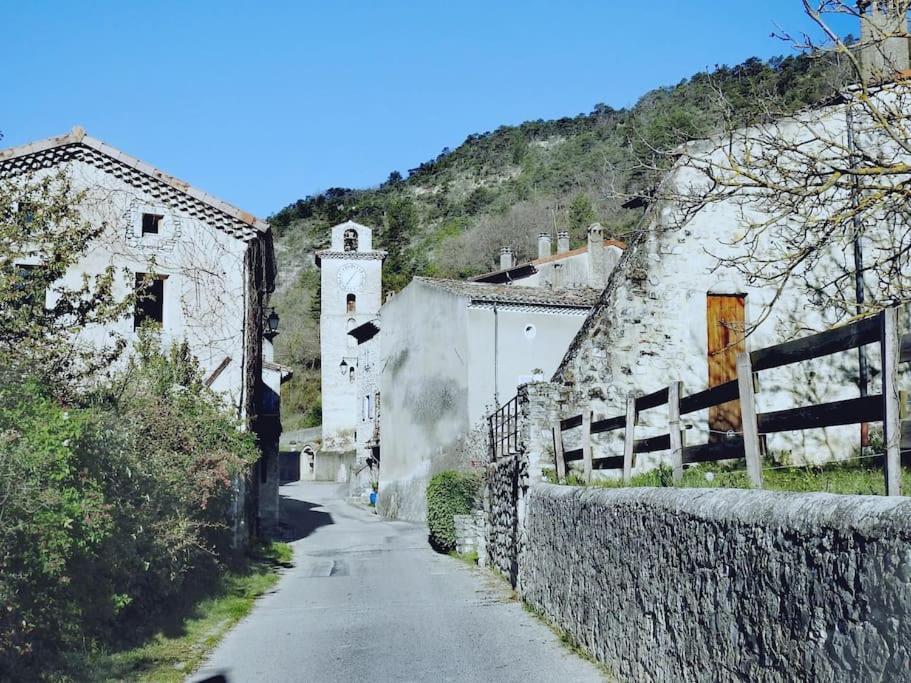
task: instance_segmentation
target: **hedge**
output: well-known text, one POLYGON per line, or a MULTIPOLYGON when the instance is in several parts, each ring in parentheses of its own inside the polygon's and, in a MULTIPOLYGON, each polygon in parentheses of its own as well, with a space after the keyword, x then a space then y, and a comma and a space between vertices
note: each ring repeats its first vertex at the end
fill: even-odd
POLYGON ((456 544, 455 528, 453 516, 459 514, 470 514, 480 491, 481 480, 478 474, 453 471, 444 471, 432 477, 427 488, 427 516, 431 542, 437 549, 448 552, 454 549, 456 544))

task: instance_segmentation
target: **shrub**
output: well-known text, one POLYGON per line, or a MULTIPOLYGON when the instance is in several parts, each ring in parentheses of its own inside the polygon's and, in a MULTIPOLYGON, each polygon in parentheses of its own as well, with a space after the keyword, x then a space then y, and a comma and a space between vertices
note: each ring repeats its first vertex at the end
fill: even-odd
POLYGON ((152 614, 166 614, 177 600, 212 583, 216 569, 231 558, 229 519, 235 478, 258 456, 252 435, 241 431, 220 397, 204 386, 196 363, 184 345, 163 352, 154 339, 145 336, 138 348, 138 356, 109 383, 67 405, 61 402, 54 387, 0 371, 0 678, 31 679, 65 650, 122 641, 141 635, 152 614))
POLYGON ((478 497, 481 482, 478 474, 452 471, 444 471, 432 477, 427 488, 427 516, 431 543, 439 550, 447 552, 453 550, 456 544, 454 515, 470 513, 478 497))

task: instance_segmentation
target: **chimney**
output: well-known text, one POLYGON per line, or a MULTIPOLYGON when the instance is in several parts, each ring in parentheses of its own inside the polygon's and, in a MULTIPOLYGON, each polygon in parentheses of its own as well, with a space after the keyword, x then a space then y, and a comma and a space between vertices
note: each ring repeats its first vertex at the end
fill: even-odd
POLYGON ((857 4, 861 14, 861 59, 862 77, 866 83, 880 83, 894 80, 896 72, 908 70, 911 65, 909 54, 908 22, 905 13, 896 11, 891 5, 901 5, 887 0, 859 0, 857 4))
POLYGON ((549 233, 541 232, 538 236, 538 259, 548 258, 551 254, 551 238, 549 233))
POLYGON ((599 223, 594 223, 588 229, 588 256, 589 286, 596 288, 601 289, 606 285, 606 276, 603 229, 599 223))
POLYGON ((500 251, 500 269, 503 270, 508 269, 513 267, 513 256, 512 249, 507 246, 503 246, 500 251))
POLYGON ((562 254, 568 252, 570 247, 569 233, 566 231, 558 232, 557 247, 557 253, 562 254))

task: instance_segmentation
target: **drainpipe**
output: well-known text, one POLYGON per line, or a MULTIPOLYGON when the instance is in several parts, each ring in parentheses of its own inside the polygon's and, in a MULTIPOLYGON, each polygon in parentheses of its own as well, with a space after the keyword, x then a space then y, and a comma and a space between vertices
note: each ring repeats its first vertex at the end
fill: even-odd
POLYGON ((498 389, 498 311, 497 304, 493 303, 494 327, 494 395, 495 407, 496 409, 500 408, 498 389))
MULTIPOLYGON (((853 252, 855 276, 855 298, 857 315, 863 314, 864 306, 863 255, 861 239, 863 227, 858 213, 859 201, 856 175, 852 181, 851 203, 853 211, 853 252)), ((861 397, 868 396, 868 367, 864 346, 859 346, 858 350, 859 372, 858 381, 861 397)), ((853 126, 854 124, 853 111, 849 103, 846 112, 847 143, 852 167, 856 164, 856 150, 853 126)), ((861 423, 861 447, 867 447, 869 436, 869 423, 861 423)))

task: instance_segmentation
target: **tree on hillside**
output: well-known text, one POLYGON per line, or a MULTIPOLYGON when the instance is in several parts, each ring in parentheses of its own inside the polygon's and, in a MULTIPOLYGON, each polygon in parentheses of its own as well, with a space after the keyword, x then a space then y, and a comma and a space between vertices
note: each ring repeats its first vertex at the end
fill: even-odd
MULTIPOLYGON (((819 44, 807 36, 782 36, 804 51, 836 56, 848 73, 850 85, 834 90, 828 105, 793 116, 783 116, 782 101, 771 93, 757 103, 767 112, 762 123, 744 128, 728 96, 719 91, 719 101, 727 110, 724 134, 684 147, 671 179, 659 188, 658 198, 677 209, 676 222, 683 225, 693 214, 721 201, 740 206, 742 229, 716 256, 718 267, 738 271, 747 283, 771 289, 776 303, 786 289, 800 287, 815 304, 835 319, 877 310, 891 303, 911 301, 911 82, 896 70, 907 67, 907 17, 911 0, 869 0, 855 4, 846 0, 803 0, 804 9, 824 38, 819 44), (827 23, 833 15, 850 15, 863 24, 861 43, 847 43, 827 23)), ((753 324, 754 330, 774 308, 775 302, 753 324)))
POLYGON ((596 222, 597 218, 592 202, 588 195, 583 193, 578 193, 572 200, 569 206, 569 228, 576 234, 583 232, 593 223, 596 222))
POLYGON ((409 196, 399 196, 391 199, 386 206, 384 230, 381 235, 382 239, 382 246, 387 250, 388 254, 385 264, 385 284, 387 290, 397 290, 402 288, 410 279, 413 274, 408 267, 406 252, 413 236, 418 232, 418 216, 416 207, 409 196))

